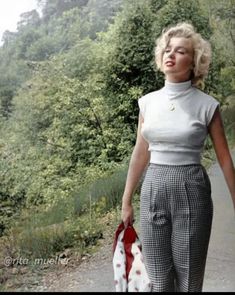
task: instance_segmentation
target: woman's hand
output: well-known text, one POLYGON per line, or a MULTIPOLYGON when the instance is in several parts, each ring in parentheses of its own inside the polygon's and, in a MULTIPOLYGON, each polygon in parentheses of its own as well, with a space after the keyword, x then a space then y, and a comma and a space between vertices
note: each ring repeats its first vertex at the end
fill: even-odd
POLYGON ((127 225, 132 225, 134 221, 134 213, 133 206, 130 204, 126 205, 128 204, 124 204, 123 203, 122 208, 121 218, 124 224, 125 228, 129 226, 127 225))

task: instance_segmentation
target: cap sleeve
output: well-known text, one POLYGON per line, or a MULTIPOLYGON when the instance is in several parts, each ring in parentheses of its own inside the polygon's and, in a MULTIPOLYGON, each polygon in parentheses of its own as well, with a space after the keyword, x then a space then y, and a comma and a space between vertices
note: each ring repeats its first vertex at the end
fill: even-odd
POLYGON ((146 101, 145 97, 142 97, 138 99, 138 104, 140 112, 140 113, 144 119, 146 107, 146 101))
POLYGON ((208 126, 210 123, 212 119, 216 109, 217 109, 218 106, 219 108, 220 103, 215 99, 212 97, 211 96, 211 100, 208 106, 207 112, 206 115, 206 125, 208 126))

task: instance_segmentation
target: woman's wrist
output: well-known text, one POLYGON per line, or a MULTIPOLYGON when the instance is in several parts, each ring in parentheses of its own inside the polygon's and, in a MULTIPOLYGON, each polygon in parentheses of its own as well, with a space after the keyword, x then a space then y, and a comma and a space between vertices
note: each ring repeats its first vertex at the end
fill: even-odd
POLYGON ((123 198, 122 205, 123 206, 131 206, 132 205, 132 201, 130 197, 126 198, 123 198))

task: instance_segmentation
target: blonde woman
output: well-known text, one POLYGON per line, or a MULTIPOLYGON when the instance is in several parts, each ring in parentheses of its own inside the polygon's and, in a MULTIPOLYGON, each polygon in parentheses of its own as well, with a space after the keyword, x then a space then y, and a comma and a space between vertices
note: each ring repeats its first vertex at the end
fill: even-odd
POLYGON ((122 203, 122 220, 126 226, 132 224, 134 216, 131 200, 133 194, 143 172, 147 168, 141 190, 140 211, 140 234, 142 242, 144 257, 153 292, 171 292, 175 291, 198 292, 202 291, 202 287, 213 214, 210 180, 205 169, 201 163, 201 155, 206 137, 209 133, 212 140, 217 157, 232 197, 232 201, 235 207, 235 173, 222 122, 218 101, 197 88, 207 74, 210 62, 211 52, 210 44, 197 33, 191 24, 181 23, 175 26, 165 29, 157 41, 155 53, 157 67, 165 74, 165 84, 162 89, 149 93, 138 100, 140 110, 136 143, 131 158, 122 203))

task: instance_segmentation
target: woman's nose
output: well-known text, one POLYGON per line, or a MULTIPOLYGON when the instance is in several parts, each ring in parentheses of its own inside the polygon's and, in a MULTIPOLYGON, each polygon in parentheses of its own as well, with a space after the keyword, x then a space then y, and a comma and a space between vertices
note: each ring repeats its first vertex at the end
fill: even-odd
POLYGON ((168 55, 169 58, 173 58, 174 56, 174 51, 173 50, 169 52, 168 55))

